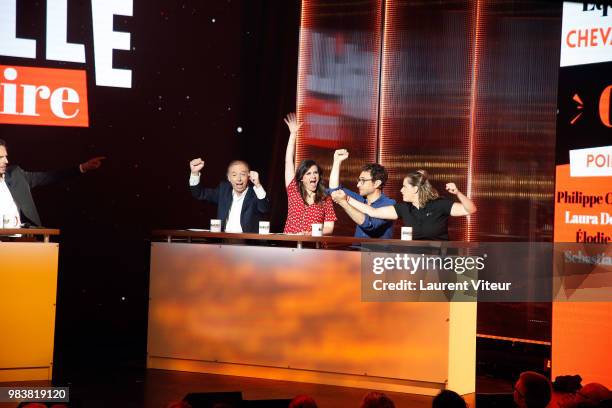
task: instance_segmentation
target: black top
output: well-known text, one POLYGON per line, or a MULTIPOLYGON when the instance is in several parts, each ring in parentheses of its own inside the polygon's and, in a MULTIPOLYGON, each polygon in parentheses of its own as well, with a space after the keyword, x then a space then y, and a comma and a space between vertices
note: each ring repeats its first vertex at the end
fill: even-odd
POLYGON ((413 239, 418 240, 442 240, 446 241, 449 240, 448 231, 448 221, 453 203, 451 200, 444 198, 440 198, 426 202, 425 206, 421 208, 417 208, 411 203, 402 202, 393 205, 399 217, 403 220, 404 226, 409 226, 413 227, 413 239))

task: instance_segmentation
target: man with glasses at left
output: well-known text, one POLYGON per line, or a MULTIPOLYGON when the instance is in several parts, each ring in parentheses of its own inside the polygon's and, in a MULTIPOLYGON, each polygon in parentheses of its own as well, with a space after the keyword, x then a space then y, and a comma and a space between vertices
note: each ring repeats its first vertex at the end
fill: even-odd
MULTIPOLYGON (((349 152, 345 149, 339 149, 334 152, 334 159, 330 176, 328 192, 332 194, 332 199, 334 197, 333 191, 342 190, 353 199, 367 204, 375 208, 395 205, 395 201, 384 194, 382 190, 388 178, 388 173, 384 167, 375 163, 367 164, 362 167, 357 184, 358 194, 346 188, 341 187, 339 182, 340 176, 340 169, 341 163, 349 157, 349 152)), ((353 221, 357 224, 354 236, 360 238, 376 238, 391 239, 393 236, 393 221, 380 219, 371 217, 352 207, 345 198, 340 200, 335 200, 345 211, 353 221)))

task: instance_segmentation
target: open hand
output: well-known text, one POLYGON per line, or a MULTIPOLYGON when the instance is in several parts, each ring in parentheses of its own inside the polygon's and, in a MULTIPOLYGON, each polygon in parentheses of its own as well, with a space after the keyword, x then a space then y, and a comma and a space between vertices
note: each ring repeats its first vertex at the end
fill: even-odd
POLYGON ((303 123, 298 124, 297 119, 297 117, 295 113, 289 113, 284 120, 284 121, 288 127, 291 134, 295 134, 301 127, 303 123))

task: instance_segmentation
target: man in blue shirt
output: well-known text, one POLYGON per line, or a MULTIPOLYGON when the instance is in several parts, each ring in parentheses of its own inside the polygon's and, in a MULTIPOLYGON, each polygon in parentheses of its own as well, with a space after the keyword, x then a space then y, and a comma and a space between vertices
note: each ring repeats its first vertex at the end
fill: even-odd
MULTIPOLYGON (((367 164, 362 168, 357 185, 359 192, 358 194, 348 189, 341 187, 339 182, 340 176, 340 166, 342 162, 348 158, 349 154, 346 149, 335 150, 332 169, 330 175, 329 190, 334 198, 333 192, 341 189, 352 198, 376 208, 395 205, 395 201, 386 196, 382 191, 382 189, 388 178, 388 173, 384 167, 375 163, 367 164)), ((393 234, 393 221, 380 219, 371 217, 350 206, 345 199, 336 201, 346 212, 353 221, 357 224, 354 236, 361 238, 376 238, 391 239, 393 234)))

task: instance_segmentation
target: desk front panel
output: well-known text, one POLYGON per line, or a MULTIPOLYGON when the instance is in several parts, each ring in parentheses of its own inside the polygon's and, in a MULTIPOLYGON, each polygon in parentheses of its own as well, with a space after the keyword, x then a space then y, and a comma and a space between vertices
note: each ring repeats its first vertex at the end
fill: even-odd
POLYGON ((163 243, 152 243, 148 348, 149 357, 228 363, 293 369, 444 383, 448 379, 449 319, 450 303, 361 303, 361 252, 252 246, 163 243))
POLYGON ((7 381, 49 379, 53 358, 56 295, 57 285, 58 244, 6 242, 0 242, 0 326, 2 334, 0 338, 0 380, 7 381), (44 373, 44 378, 40 378, 40 373, 44 373), (36 373, 32 376, 28 373, 36 373))

